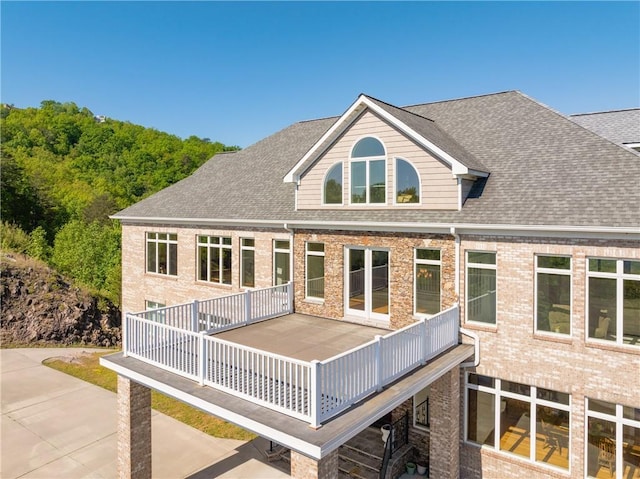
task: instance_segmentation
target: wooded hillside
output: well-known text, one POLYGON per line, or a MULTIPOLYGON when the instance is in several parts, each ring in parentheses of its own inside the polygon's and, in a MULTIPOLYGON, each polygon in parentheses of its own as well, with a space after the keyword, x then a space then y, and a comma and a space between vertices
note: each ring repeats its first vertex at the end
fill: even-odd
POLYGON ((1 186, 2 248, 26 253, 46 261, 55 268, 118 303, 120 282, 120 228, 108 216, 154 193, 187 176, 216 153, 239 149, 193 136, 184 140, 176 136, 130 123, 97 116, 87 108, 80 108, 76 104, 43 101, 40 107, 22 109, 3 104, 0 112, 1 150, 1 186))

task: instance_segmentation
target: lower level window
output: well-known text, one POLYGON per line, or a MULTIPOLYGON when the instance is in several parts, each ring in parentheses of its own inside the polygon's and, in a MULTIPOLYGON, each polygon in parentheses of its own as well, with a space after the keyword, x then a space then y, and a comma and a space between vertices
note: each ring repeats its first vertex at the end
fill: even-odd
POLYGON ((587 476, 595 478, 640 478, 640 408, 621 405, 587 398, 587 476))
POLYGON ((157 322, 164 323, 165 321, 165 311, 155 311, 166 307, 166 305, 162 303, 147 300, 145 309, 147 312, 146 319, 157 322))
POLYGON ((564 469, 569 469, 570 445, 570 398, 569 394, 471 373, 467 377, 465 403, 466 425, 466 441, 486 446, 521 457, 532 462, 542 463, 564 469))
POLYGON ((428 386, 413 397, 414 411, 414 426, 428 429, 430 428, 429 413, 429 400, 430 386, 428 386))

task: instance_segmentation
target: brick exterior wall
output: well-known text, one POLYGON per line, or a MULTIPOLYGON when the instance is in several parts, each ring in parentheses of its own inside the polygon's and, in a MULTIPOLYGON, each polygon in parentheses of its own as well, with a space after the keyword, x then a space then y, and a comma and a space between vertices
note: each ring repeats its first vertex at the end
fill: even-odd
MULTIPOLYGON (((461 478, 492 478, 525 477, 550 478, 585 477, 585 397, 636 407, 640 407, 640 347, 589 343, 586 339, 587 258, 640 259, 639 242, 604 240, 565 240, 549 238, 464 237, 461 245, 461 317, 464 322, 464 266, 466 250, 488 250, 497 252, 497 326, 463 323, 464 327, 477 333, 480 338, 480 363, 474 372, 494 377, 571 394, 571 436, 570 471, 562 472, 507 454, 469 444, 461 444, 461 478), (534 319, 535 254, 572 255, 572 300, 571 335, 559 337, 535 333, 534 319)), ((464 397, 464 380, 459 393, 464 397)), ((461 404, 461 421, 464 421, 464 410, 461 404)))
POLYGON ((459 440, 460 410, 460 374, 459 369, 455 368, 444 375, 433 383, 430 390, 430 460, 429 465, 430 477, 442 479, 455 479, 459 478, 460 462, 459 440))
POLYGON ((151 424, 151 391, 146 387, 132 381, 118 374, 117 383, 117 465, 118 479, 150 479, 152 475, 152 464, 151 447, 152 443, 151 424))
POLYGON ((190 302, 196 299, 208 299, 241 291, 240 284, 240 238, 255 238, 255 286, 259 288, 273 286, 273 243, 274 239, 291 240, 290 234, 284 230, 242 229, 227 228, 223 229, 206 228, 195 225, 180 227, 164 225, 122 225, 122 312, 134 312, 146 309, 145 300, 154 301, 168 306, 190 302), (227 285, 197 281, 197 235, 232 237, 232 285, 227 285), (178 234, 178 276, 170 276, 146 272, 146 232, 173 233, 178 234))
POLYGON ((320 460, 313 459, 303 455, 291 449, 291 477, 294 479, 337 479, 339 471, 338 468, 338 450, 336 449, 320 460))
MULTIPOLYGON (((295 302, 296 312, 336 319, 345 319, 344 296, 344 259, 346 246, 360 246, 384 248, 389 250, 390 272, 390 324, 380 324, 372 320, 371 324, 398 329, 414 321, 413 308, 413 294, 414 248, 432 248, 441 250, 441 298, 442 310, 452 306, 457 300, 454 290, 454 259, 455 251, 452 237, 441 235, 425 235, 401 233, 390 233, 380 234, 357 232, 331 232, 311 231, 296 231, 294 252, 295 302), (307 242, 319 242, 325 245, 325 286, 324 303, 305 299, 305 246, 307 242)), ((350 318, 357 322, 368 323, 361 318, 350 318)))

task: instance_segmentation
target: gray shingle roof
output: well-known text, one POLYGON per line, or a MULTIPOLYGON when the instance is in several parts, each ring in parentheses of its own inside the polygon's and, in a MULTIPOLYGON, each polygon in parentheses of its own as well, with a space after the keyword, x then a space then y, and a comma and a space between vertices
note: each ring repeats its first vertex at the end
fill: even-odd
POLYGON ((580 125, 604 137, 617 144, 636 143, 640 143, 640 108, 614 111, 570 115, 570 118, 580 125))
POLYGON ((640 174, 640 157, 608 141, 517 91, 495 94, 412 106, 401 109, 434 121, 438 128, 491 172, 481 195, 467 200, 461 211, 383 210, 294 210, 294 185, 281 181, 285 175, 335 122, 336 117, 297 123, 237 153, 215 156, 188 178, 118 213, 115 218, 161 218, 170 219, 193 218, 224 220, 322 221, 411 222, 422 224, 491 224, 614 227, 640 228, 640 188, 636 185, 640 174))

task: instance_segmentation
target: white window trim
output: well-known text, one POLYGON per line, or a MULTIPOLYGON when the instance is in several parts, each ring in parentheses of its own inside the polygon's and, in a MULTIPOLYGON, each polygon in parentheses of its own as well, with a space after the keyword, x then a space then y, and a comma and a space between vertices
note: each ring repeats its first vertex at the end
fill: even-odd
MULTIPOLYGON (((211 276, 210 259, 211 249, 219 249, 221 254, 223 249, 227 250, 231 253, 231 258, 233 257, 232 244, 223 244, 223 239, 227 239, 231 240, 231 237, 227 236, 211 235, 197 235, 196 240, 196 259, 197 263, 196 268, 196 281, 202 283, 213 284, 223 286, 231 286, 233 282, 233 278, 230 283, 225 283, 222 281, 223 273, 223 269, 219 267, 219 281, 212 281, 211 276), (200 279, 200 247, 207 247, 207 279, 200 279), (218 244, 210 242, 211 238, 219 238, 218 244), (200 241, 200 237, 204 237, 208 238, 206 243, 200 241)), ((220 262, 222 262, 222 257, 220 254, 220 262)))
POLYGON ((571 473, 572 427, 571 413, 572 395, 569 391, 569 405, 537 398, 537 387, 529 384, 524 384, 530 388, 529 395, 525 395, 501 390, 501 379, 493 377, 494 387, 473 384, 469 384, 469 374, 475 374, 466 370, 465 375, 464 402, 464 444, 490 450, 528 463, 566 473, 571 473), (493 394, 494 404, 494 431, 500 431, 500 423, 501 401, 503 397, 528 402, 530 409, 530 425, 529 429, 531 436, 529 458, 500 449, 500 437, 494 433, 494 446, 477 443, 468 439, 468 420, 469 410, 468 393, 470 389, 493 394), (568 412, 570 422, 568 444, 568 468, 562 468, 551 464, 536 460, 536 441, 537 405, 545 406, 568 412))
MULTIPOLYGON (((416 418, 417 417, 416 412, 416 406, 419 405, 416 400, 417 394, 412 397, 412 411, 413 427, 419 430, 430 432, 430 427, 417 423, 416 418)), ((427 410, 427 420, 429 423, 429 407, 427 410)), ((427 401, 430 397, 430 390, 427 396, 427 401)))
POLYGON ((276 286, 276 278, 277 274, 276 267, 277 269, 276 255, 277 253, 286 254, 288 255, 289 273, 289 281, 286 283, 291 282, 292 269, 291 266, 291 261, 292 257, 291 252, 291 238, 281 239, 275 238, 273 241, 273 252, 272 261, 273 265, 272 278, 272 285, 276 286), (277 248, 276 245, 277 242, 284 242, 285 240, 288 244, 288 248, 277 248))
POLYGON ((416 247, 414 250, 413 282, 413 314, 418 317, 424 317, 428 318, 434 316, 429 314, 417 312, 417 282, 416 278, 417 270, 417 266, 421 264, 438 266, 440 269, 440 282, 439 286, 440 300, 440 312, 442 309, 442 252, 440 248, 416 247), (429 250, 438 251, 440 256, 440 260, 432 260, 418 259, 417 254, 418 250, 429 250))
MULTIPOLYGON (((349 153, 348 195, 348 204, 352 206, 363 207, 378 207, 388 205, 388 176, 387 172, 388 164, 387 160, 388 156, 386 145, 377 135, 363 135, 352 143, 349 153), (370 178, 370 161, 384 160, 385 182, 385 201, 381 203, 371 203, 369 198, 370 178), (352 198, 352 191, 351 187, 353 183, 353 170, 352 166, 354 162, 365 162, 365 197, 367 201, 363 203, 353 203, 352 198), (373 138, 380 142, 384 150, 384 156, 377 156, 353 158, 352 154, 355 147, 359 142, 366 138, 373 138)), ((344 200, 344 190, 343 192, 343 202, 344 200)))
POLYGON ((585 408, 584 431, 585 439, 584 462, 585 477, 591 478, 593 476, 587 476, 588 466, 588 452, 589 442, 588 435, 589 431, 588 426, 590 417, 604 420, 615 423, 616 433, 616 459, 615 478, 622 478, 621 474, 624 470, 623 448, 617 446, 623 444, 624 440, 623 431, 623 426, 631 426, 640 429, 640 421, 623 417, 623 411, 624 405, 615 403, 615 407, 616 411, 615 416, 605 413, 589 410, 589 401, 593 398, 585 397, 585 408))
POLYGON ((344 206, 345 187, 345 165, 344 161, 339 161, 332 164, 326 171, 322 179, 320 197, 322 206, 333 207, 344 206), (329 174, 338 164, 342 166, 342 182, 341 189, 342 187, 341 203, 325 203, 325 189, 327 178, 329 174))
POLYGON ((555 337, 571 337, 573 329, 572 327, 573 313, 573 258, 569 255, 536 254, 534 258, 534 309, 533 313, 534 319, 534 332, 545 335, 551 335, 555 337), (565 275, 570 277, 569 288, 570 288, 569 295, 570 300, 569 317, 569 333, 564 333, 552 331, 539 330, 538 327, 538 273, 548 274, 565 275), (538 267, 538 257, 558 257, 569 258, 570 261, 569 270, 538 267))
POLYGON ((255 272, 256 271, 255 264, 255 238, 251 237, 241 237, 240 240, 240 286, 241 288, 250 290, 255 288, 256 281, 255 272), (244 272, 243 251, 254 251, 254 286, 248 286, 244 285, 244 272), (254 241, 254 246, 246 246, 243 244, 246 239, 254 241))
MULTIPOLYGON (((311 302, 316 302, 322 304, 324 303, 324 295, 322 298, 308 295, 307 287, 308 285, 308 270, 309 272, 308 263, 308 256, 317 256, 323 258, 323 262, 325 269, 325 279, 326 277, 326 273, 325 250, 325 243, 318 241, 307 241, 305 244, 305 300, 311 302), (310 251, 308 247, 309 243, 316 244, 323 244, 323 251, 310 251)), ((326 295, 326 289, 325 292, 326 295)))
POLYGON ((498 324, 498 312, 497 308, 498 302, 498 278, 497 271, 498 255, 496 250, 483 250, 471 249, 465 251, 465 322, 472 324, 495 328, 498 324), (469 294, 468 290, 469 284, 469 276, 468 271, 470 266, 475 268, 482 269, 495 270, 496 272, 495 310, 495 323, 485 323, 485 322, 469 320, 468 315, 469 309, 468 305, 469 301, 469 294), (493 253, 495 256, 495 264, 494 265, 479 263, 469 263, 469 253, 477 253, 493 253))
POLYGON ((585 340, 590 343, 606 344, 637 349, 639 346, 624 344, 624 334, 618 334, 615 341, 590 337, 589 334, 589 319, 591 316, 590 308, 589 283, 589 278, 594 277, 599 278, 612 279, 616 279, 616 331, 624 331, 623 324, 624 302, 624 279, 640 281, 640 275, 636 274, 624 274, 624 262, 629 261, 640 262, 640 259, 624 259, 607 257, 591 256, 586 258, 586 281, 585 290, 586 294, 585 303, 586 316, 585 321, 585 340), (616 273, 590 271, 589 267, 589 263, 591 259, 597 260, 616 261, 616 273))
POLYGON ((404 208, 408 208, 412 207, 421 206, 423 197, 422 192, 422 179, 420 173, 414 164, 409 160, 403 157, 394 157, 392 166, 393 170, 393 199, 392 204, 399 207, 404 208), (415 172, 418 178, 418 187, 419 201, 416 203, 398 203, 397 200, 398 191, 397 190, 397 164, 398 160, 404 161, 411 165, 415 172))
POLYGON ((177 233, 159 232, 153 232, 145 232, 145 273, 162 276, 177 277, 178 275, 177 254, 178 256, 177 246, 178 244, 177 233), (161 244, 167 244, 167 271, 163 273, 159 271, 159 262, 158 245, 161 244), (149 271, 148 266, 149 243, 154 243, 156 255, 155 260, 155 267, 156 271, 149 271), (176 245, 176 274, 170 274, 171 269, 170 264, 170 245, 176 245), (159 239, 157 236, 162 234, 166 235, 168 239, 159 239), (176 239, 174 240, 170 239, 170 235, 175 235, 176 239), (153 238, 149 238, 150 233, 156 236, 153 238))

